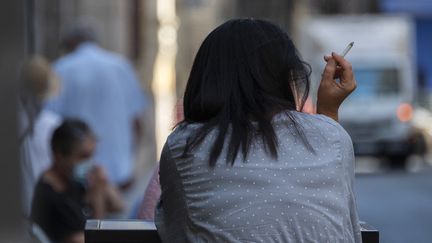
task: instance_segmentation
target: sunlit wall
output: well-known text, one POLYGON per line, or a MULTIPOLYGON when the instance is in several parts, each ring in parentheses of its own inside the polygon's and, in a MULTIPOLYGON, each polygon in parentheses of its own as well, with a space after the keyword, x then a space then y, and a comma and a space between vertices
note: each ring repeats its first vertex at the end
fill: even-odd
POLYGON ((175 71, 175 62, 177 50, 177 21, 175 0, 157 0, 157 18, 159 22, 158 37, 158 50, 154 67, 152 86, 155 102, 156 137, 158 156, 171 129, 174 125, 174 111, 176 95, 175 94, 175 82, 176 78, 175 71))

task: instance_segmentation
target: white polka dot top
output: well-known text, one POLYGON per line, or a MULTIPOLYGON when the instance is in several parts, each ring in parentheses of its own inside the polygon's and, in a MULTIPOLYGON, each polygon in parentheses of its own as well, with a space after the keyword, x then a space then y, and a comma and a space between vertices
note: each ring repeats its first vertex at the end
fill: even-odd
POLYGON ((156 212, 156 226, 163 242, 294 242, 339 243, 361 242, 360 230, 353 190, 354 172, 354 158, 352 142, 348 134, 337 122, 323 115, 312 115, 288 110, 302 128, 303 134, 310 146, 309 148, 297 132, 288 116, 284 112, 273 117, 273 125, 278 138, 278 158, 274 159, 266 152, 261 139, 256 139, 245 161, 240 153, 233 166, 227 165, 224 150, 213 168, 208 166, 208 159, 215 133, 209 133, 200 146, 186 156, 182 156, 188 136, 200 125, 187 125, 181 129, 176 129, 168 138, 162 153, 160 163, 160 180, 162 192, 156 212))

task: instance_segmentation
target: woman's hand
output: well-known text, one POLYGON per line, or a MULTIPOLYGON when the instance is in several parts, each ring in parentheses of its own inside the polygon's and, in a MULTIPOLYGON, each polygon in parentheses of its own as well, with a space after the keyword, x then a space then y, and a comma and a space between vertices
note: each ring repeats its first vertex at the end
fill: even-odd
POLYGON ((325 56, 324 58, 327 63, 324 70, 318 91, 317 104, 317 113, 325 115, 330 117, 337 121, 338 121, 338 111, 339 107, 348 95, 355 90, 356 86, 356 82, 353 73, 352 67, 350 63, 341 56, 332 52, 332 56, 325 56))

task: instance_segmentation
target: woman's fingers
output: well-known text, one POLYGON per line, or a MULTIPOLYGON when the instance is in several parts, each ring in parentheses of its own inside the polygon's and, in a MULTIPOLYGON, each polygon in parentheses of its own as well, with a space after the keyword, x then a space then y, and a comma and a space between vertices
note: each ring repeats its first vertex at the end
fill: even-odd
POLYGON ((347 82, 354 81, 354 77, 352 67, 351 65, 344 57, 333 52, 332 55, 332 56, 335 60, 337 64, 341 67, 342 71, 341 82, 347 82))
MULTIPOLYGON (((342 69, 341 66, 336 65, 336 71, 334 77, 334 79, 338 79, 340 78, 342 73, 342 69)), ((328 62, 328 59, 329 61, 332 57, 331 55, 327 55, 322 58, 325 60, 323 61, 328 62)))
POLYGON ((323 72, 322 77, 322 81, 326 82, 333 81, 334 79, 335 74, 336 70, 336 62, 334 58, 329 58, 323 72))
POLYGON ((325 55, 324 59, 327 63, 327 64, 324 70, 323 77, 322 76, 323 81, 331 80, 340 79, 340 84, 351 91, 355 89, 356 85, 351 64, 342 56, 337 54, 333 52, 331 56, 325 55), (332 63, 328 64, 331 59, 332 63), (326 72, 328 74, 325 76, 326 72))
POLYGON ((332 56, 323 56, 326 63, 323 73, 320 85, 318 89, 317 100, 317 111, 318 113, 327 115, 337 120, 337 115, 339 107, 349 94, 355 89, 356 85, 352 69, 351 64, 338 54, 332 53, 332 56), (335 80, 339 78, 339 82, 335 80))
POLYGON ((340 66, 341 66, 346 70, 352 69, 352 67, 350 63, 342 56, 334 52, 332 52, 332 56, 340 66))

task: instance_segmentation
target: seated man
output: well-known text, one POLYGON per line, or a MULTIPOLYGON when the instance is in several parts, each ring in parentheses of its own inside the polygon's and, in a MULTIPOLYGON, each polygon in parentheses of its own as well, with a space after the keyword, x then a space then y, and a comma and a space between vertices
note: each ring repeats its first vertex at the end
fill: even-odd
POLYGON ((65 120, 54 132, 51 141, 51 147, 53 154, 53 163, 51 167, 41 175, 36 185, 31 211, 31 217, 34 222, 39 225, 52 241, 59 242, 84 242, 84 230, 86 218, 102 218, 109 212, 119 211, 123 209, 123 203, 120 196, 113 186, 108 183, 106 176, 102 168, 93 163, 92 158, 96 145, 96 140, 90 129, 84 122, 77 120, 65 120))

